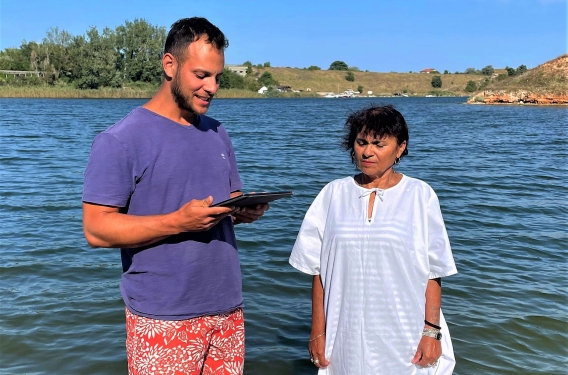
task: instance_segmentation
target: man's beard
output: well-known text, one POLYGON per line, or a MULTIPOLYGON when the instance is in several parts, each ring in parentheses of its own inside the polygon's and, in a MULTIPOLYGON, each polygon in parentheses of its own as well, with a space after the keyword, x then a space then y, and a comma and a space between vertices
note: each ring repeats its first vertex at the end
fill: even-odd
POLYGON ((179 83, 180 79, 179 78, 179 72, 177 70, 172 82, 171 89, 172 94, 176 103, 180 109, 195 113, 195 112, 191 105, 191 98, 188 98, 182 91, 181 87, 179 83))

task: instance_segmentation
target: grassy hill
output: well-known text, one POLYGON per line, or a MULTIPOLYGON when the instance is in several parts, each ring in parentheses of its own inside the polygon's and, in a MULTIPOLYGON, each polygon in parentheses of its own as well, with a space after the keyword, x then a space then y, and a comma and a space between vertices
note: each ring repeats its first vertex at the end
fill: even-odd
POLYGON ((544 63, 534 68, 519 76, 513 76, 501 81, 495 80, 486 86, 485 90, 500 91, 498 90, 509 91, 513 91, 522 90, 529 91, 536 94, 568 94, 568 54, 564 54, 554 59, 544 63))
POLYGON ((485 86, 482 91, 477 92, 469 98, 468 103, 499 104, 526 104, 549 105, 568 105, 568 54, 564 54, 554 59, 544 63, 518 76, 509 77, 503 80, 494 80, 485 86))
MULTIPOLYGON (((272 68, 255 69, 255 74, 259 75, 266 71, 271 72, 274 78, 282 85, 289 85, 295 90, 305 90, 310 88, 312 92, 329 92, 338 93, 350 89, 357 90, 358 85, 363 86, 363 95, 372 90, 374 95, 392 95, 396 93, 406 92, 410 95, 424 95, 431 94, 434 89, 431 84, 433 74, 415 73, 400 73, 354 72, 355 79, 352 83, 345 79, 346 71, 320 70, 310 70, 294 68, 272 68)), ((470 95, 464 91, 468 81, 472 80, 479 86, 488 76, 473 74, 440 74, 442 81, 442 88, 435 91, 440 95, 470 95)), ((501 70, 495 72, 501 73, 501 70)))

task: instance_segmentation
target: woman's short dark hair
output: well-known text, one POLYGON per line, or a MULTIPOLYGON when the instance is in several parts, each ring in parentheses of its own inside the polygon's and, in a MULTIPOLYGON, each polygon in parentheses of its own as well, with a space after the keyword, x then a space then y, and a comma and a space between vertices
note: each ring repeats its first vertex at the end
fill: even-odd
POLYGON ((386 136, 392 136, 396 138, 399 145, 406 141, 406 147, 401 156, 408 155, 408 150, 409 134, 407 125, 405 120, 401 113, 397 111, 394 107, 390 105, 384 106, 373 106, 354 112, 347 118, 344 129, 345 133, 343 139, 342 145, 344 149, 350 153, 352 161, 355 165, 356 162, 354 150, 354 144, 358 134, 363 131, 363 135, 371 135, 377 138, 382 138, 386 136))
POLYGON ((193 42, 198 40, 203 36, 207 36, 207 42, 211 44, 218 50, 223 50, 228 47, 228 41, 219 28, 209 22, 206 18, 198 17, 184 18, 177 21, 172 25, 165 42, 164 53, 171 53, 178 61, 184 61, 188 46, 193 42))

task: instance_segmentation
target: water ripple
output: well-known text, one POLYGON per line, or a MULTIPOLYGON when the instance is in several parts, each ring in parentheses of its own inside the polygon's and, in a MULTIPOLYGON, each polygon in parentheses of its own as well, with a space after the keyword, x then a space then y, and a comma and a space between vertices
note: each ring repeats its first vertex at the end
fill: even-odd
MULTIPOLYGON (((299 273, 286 263, 303 216, 315 196, 328 181, 355 173, 347 154, 339 149, 343 122, 349 113, 370 103, 392 104, 404 114, 410 128, 409 155, 403 159, 399 171, 427 182, 437 191, 460 274, 444 280, 444 309, 452 334, 457 361, 456 374, 565 374, 568 363, 566 228, 568 213, 568 142, 566 136, 567 109, 547 107, 465 106, 460 98, 375 98, 371 100, 216 100, 210 114, 223 122, 232 137, 246 191, 294 190, 293 198, 275 202, 260 223, 238 226, 237 234, 242 266, 247 336, 246 374, 291 374, 314 373, 305 348, 310 330, 310 276, 299 273)), ((0 121, 0 253, 0 346, 2 374, 94 374, 127 373, 124 346, 124 308, 118 289, 121 269, 119 251, 111 249, 90 249, 82 236, 80 203, 82 175, 93 137, 144 101, 138 100, 54 100, 0 99, 2 110, 0 121)))

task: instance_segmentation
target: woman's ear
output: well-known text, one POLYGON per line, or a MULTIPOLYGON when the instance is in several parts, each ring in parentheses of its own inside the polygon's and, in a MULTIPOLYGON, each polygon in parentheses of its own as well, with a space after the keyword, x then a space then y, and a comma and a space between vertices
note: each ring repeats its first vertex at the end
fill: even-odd
POLYGON ((398 148, 397 157, 399 158, 401 157, 406 148, 407 141, 403 141, 399 146, 398 144, 398 148))

